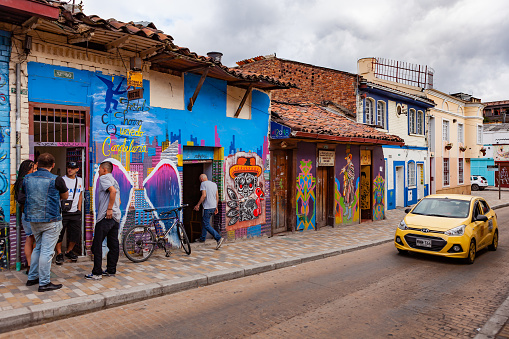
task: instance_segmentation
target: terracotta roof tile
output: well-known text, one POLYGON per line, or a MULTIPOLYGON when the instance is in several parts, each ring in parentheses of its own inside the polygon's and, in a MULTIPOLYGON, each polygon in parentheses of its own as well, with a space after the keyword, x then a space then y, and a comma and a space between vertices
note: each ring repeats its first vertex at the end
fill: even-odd
POLYGON ((404 142, 400 137, 385 133, 367 125, 359 123, 343 116, 332 109, 309 103, 287 103, 271 101, 271 115, 273 121, 289 126, 295 131, 333 136, 379 140, 383 140, 393 142, 404 142))

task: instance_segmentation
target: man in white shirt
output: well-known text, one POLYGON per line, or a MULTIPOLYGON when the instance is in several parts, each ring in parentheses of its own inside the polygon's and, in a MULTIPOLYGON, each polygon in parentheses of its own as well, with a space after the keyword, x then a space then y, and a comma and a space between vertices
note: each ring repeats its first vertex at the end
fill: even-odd
POLYGON ((216 250, 220 248, 224 240, 214 228, 210 224, 210 220, 213 214, 218 214, 217 204, 219 199, 218 196, 218 190, 217 186, 214 182, 208 181, 206 174, 201 174, 199 178, 201 183, 200 190, 202 194, 200 199, 198 203, 194 208, 194 210, 199 211, 200 206, 203 202, 203 207, 202 232, 201 236, 198 240, 198 242, 204 242, 206 238, 207 232, 208 232, 213 236, 217 243, 216 250))
POLYGON ((55 261, 57 265, 62 265, 64 261, 64 255, 62 252, 62 242, 66 229, 68 230, 67 234, 68 240, 67 252, 65 253, 65 257, 75 262, 79 257, 73 252, 74 245, 79 242, 81 238, 82 228, 82 214, 81 210, 82 206, 83 179, 76 175, 79 170, 79 165, 75 162, 69 162, 67 165, 67 175, 62 177, 64 180, 68 189, 68 199, 73 201, 71 209, 67 212, 62 212, 62 221, 63 227, 61 232, 55 249, 57 254, 55 261))

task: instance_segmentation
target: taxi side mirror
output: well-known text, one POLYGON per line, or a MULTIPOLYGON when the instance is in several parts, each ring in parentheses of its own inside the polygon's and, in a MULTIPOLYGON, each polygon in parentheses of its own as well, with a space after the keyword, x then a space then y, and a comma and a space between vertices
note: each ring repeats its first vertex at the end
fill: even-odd
POLYGON ((405 213, 408 214, 411 210, 411 208, 407 208, 406 210, 405 208, 405 213))
POLYGON ((476 217, 476 221, 488 221, 488 218, 484 215, 479 215, 476 217))

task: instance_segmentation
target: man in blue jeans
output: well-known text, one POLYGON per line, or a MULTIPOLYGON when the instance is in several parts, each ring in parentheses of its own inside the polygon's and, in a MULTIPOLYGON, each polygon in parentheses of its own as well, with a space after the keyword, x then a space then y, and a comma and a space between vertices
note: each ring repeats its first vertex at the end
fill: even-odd
POLYGON ((50 278, 51 264, 55 248, 62 226, 62 221, 60 199, 68 199, 68 190, 63 179, 51 173, 55 163, 55 159, 50 153, 43 153, 38 158, 38 166, 37 171, 25 176, 22 185, 22 191, 26 196, 26 200, 24 210, 26 217, 26 221, 30 222, 35 239, 36 245, 31 257, 31 264, 26 285, 29 286, 39 284, 38 292, 42 292, 55 290, 61 288, 63 284, 52 284, 50 278))
POLYGON ((218 190, 217 186, 214 182, 208 181, 206 174, 201 174, 199 178, 201 185, 200 184, 201 198, 193 210, 199 211, 200 206, 203 202, 203 207, 202 232, 201 236, 198 241, 200 242, 204 242, 206 238, 208 232, 213 236, 217 243, 216 250, 220 248, 224 240, 214 228, 210 224, 210 220, 213 214, 217 214, 218 212, 217 206, 218 200, 218 190))

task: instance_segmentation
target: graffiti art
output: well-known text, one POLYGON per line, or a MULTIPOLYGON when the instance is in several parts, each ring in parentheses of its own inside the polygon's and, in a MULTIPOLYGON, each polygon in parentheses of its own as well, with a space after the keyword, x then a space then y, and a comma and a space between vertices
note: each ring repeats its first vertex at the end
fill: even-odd
POLYGON ((255 225, 266 222, 263 211, 265 211, 264 202, 264 194, 263 190, 264 184, 264 179, 261 175, 263 171, 262 166, 262 159, 255 153, 238 152, 236 155, 227 157, 227 165, 229 176, 227 179, 227 206, 229 209, 226 214, 229 219, 227 226, 227 230, 231 230, 255 225))
POLYGON ((384 208, 385 186, 385 182, 380 172, 373 182, 373 220, 384 220, 384 208))

